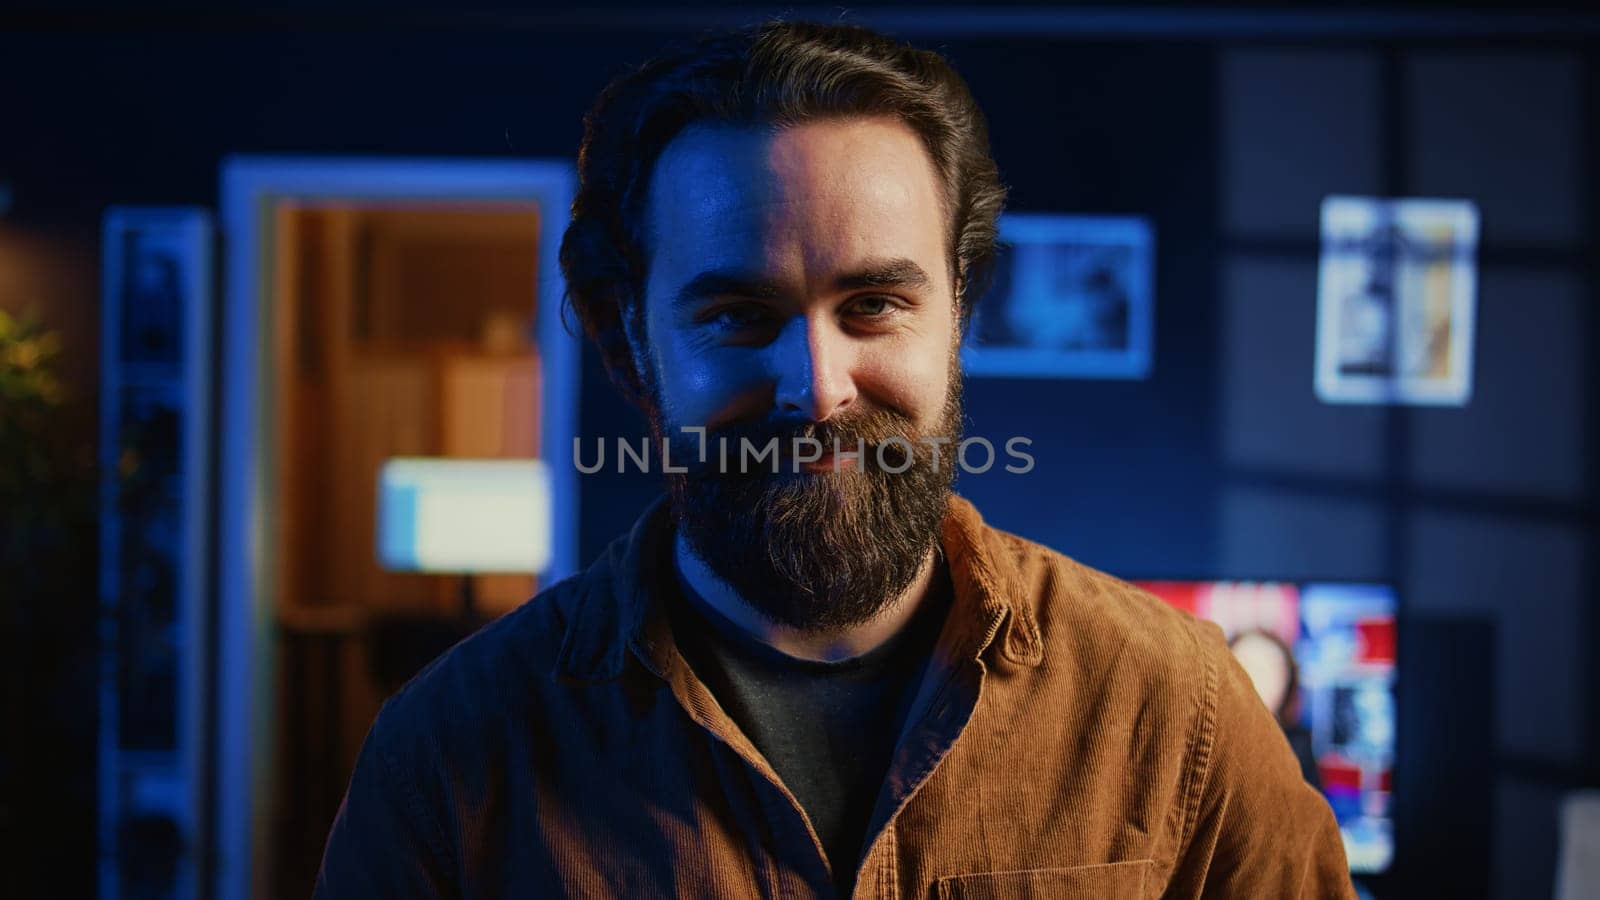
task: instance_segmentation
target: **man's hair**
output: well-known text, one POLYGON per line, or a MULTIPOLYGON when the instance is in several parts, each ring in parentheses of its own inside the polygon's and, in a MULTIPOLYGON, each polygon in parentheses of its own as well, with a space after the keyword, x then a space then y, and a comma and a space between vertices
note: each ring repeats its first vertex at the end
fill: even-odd
POLYGON ((937 53, 900 44, 857 25, 775 21, 748 29, 706 37, 686 48, 654 59, 607 85, 586 117, 578 161, 578 188, 559 254, 569 302, 599 350, 614 382, 636 402, 644 389, 628 344, 625 323, 643 335, 642 304, 648 255, 643 222, 653 167, 668 144, 690 125, 703 122, 782 127, 817 119, 856 116, 893 116, 920 136, 942 184, 940 201, 949 225, 946 240, 962 334, 967 330, 973 301, 980 295, 993 261, 998 220, 1006 195, 990 153, 986 122, 962 77, 937 53))

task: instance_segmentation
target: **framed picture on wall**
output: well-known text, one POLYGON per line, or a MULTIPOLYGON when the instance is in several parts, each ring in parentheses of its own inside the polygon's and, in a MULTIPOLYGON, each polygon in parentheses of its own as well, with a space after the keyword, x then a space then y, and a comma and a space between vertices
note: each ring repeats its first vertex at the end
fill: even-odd
POLYGON ((999 225, 1000 249, 991 286, 978 302, 963 351, 964 370, 973 376, 1144 379, 1150 371, 1153 337, 1153 232, 1148 222, 1142 218, 1040 214, 1002 214, 999 225))
POLYGON ((1471 395, 1475 306, 1475 257, 1479 226, 1478 210, 1469 200, 1385 199, 1331 196, 1322 203, 1315 384, 1318 397, 1328 403, 1431 405, 1466 405, 1471 395))

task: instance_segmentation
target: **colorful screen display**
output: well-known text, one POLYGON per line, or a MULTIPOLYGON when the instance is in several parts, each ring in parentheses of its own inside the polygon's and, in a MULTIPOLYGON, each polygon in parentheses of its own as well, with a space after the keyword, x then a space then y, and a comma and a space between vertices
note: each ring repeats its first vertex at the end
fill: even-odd
POLYGON ((1393 856, 1392 785, 1395 739, 1396 600, 1387 586, 1343 583, 1197 582, 1136 582, 1141 587, 1174 606, 1219 624, 1264 695, 1278 700, 1275 710, 1308 776, 1326 795, 1340 825, 1352 872, 1377 873, 1388 869, 1393 856), (1261 662, 1261 648, 1276 645, 1291 650, 1292 667, 1261 662), (1277 675, 1292 672, 1282 683, 1271 683, 1277 675))

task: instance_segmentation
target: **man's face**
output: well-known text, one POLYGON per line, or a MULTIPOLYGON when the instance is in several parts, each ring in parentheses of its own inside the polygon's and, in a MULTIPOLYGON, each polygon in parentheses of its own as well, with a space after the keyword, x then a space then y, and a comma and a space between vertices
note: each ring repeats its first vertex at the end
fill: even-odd
POLYGON ((946 247, 947 221, 933 164, 916 133, 894 119, 852 118, 811 122, 778 130, 727 126, 692 126, 670 144, 655 167, 646 217, 649 274, 644 292, 644 335, 632 335, 656 433, 673 443, 673 465, 689 464, 689 475, 668 475, 675 512, 696 554, 770 619, 797 627, 827 630, 863 621, 906 588, 938 534, 953 471, 953 444, 940 448, 936 472, 925 436, 959 437, 960 404, 956 309, 946 247), (784 455, 799 436, 854 451, 859 439, 868 450, 860 459, 820 459, 814 469, 796 474, 786 458, 775 475, 768 460, 740 472, 741 437, 760 447, 775 436, 784 455), (698 439, 683 428, 707 428, 708 456, 701 465, 698 439), (907 441, 887 445, 884 460, 898 475, 878 466, 876 448, 894 435, 907 441), (728 438, 729 464, 722 469, 717 438, 728 438))

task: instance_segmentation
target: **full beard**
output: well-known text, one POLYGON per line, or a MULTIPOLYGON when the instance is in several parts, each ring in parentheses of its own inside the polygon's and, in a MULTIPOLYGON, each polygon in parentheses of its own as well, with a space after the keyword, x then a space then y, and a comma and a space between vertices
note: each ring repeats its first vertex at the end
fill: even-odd
MULTIPOLYGON (((704 460, 698 435, 673 428, 667 436, 673 464, 689 470, 666 474, 675 521, 697 556, 755 610, 774 623, 817 633, 833 632, 868 621, 903 594, 916 577, 939 536, 953 482, 963 413, 959 360, 953 353, 946 400, 934 429, 921 433, 908 417, 881 408, 802 424, 744 423, 706 432, 704 460), (750 461, 749 471, 740 471, 741 438, 760 450, 774 437, 784 453, 808 436, 828 451, 852 452, 864 448, 854 465, 813 474, 792 472, 790 460, 783 457, 775 474, 769 460, 750 461), (720 440, 728 447, 726 471, 720 464, 720 440), (949 438, 936 449, 923 438, 949 438)), ((663 428, 652 418, 659 442, 663 428)))

